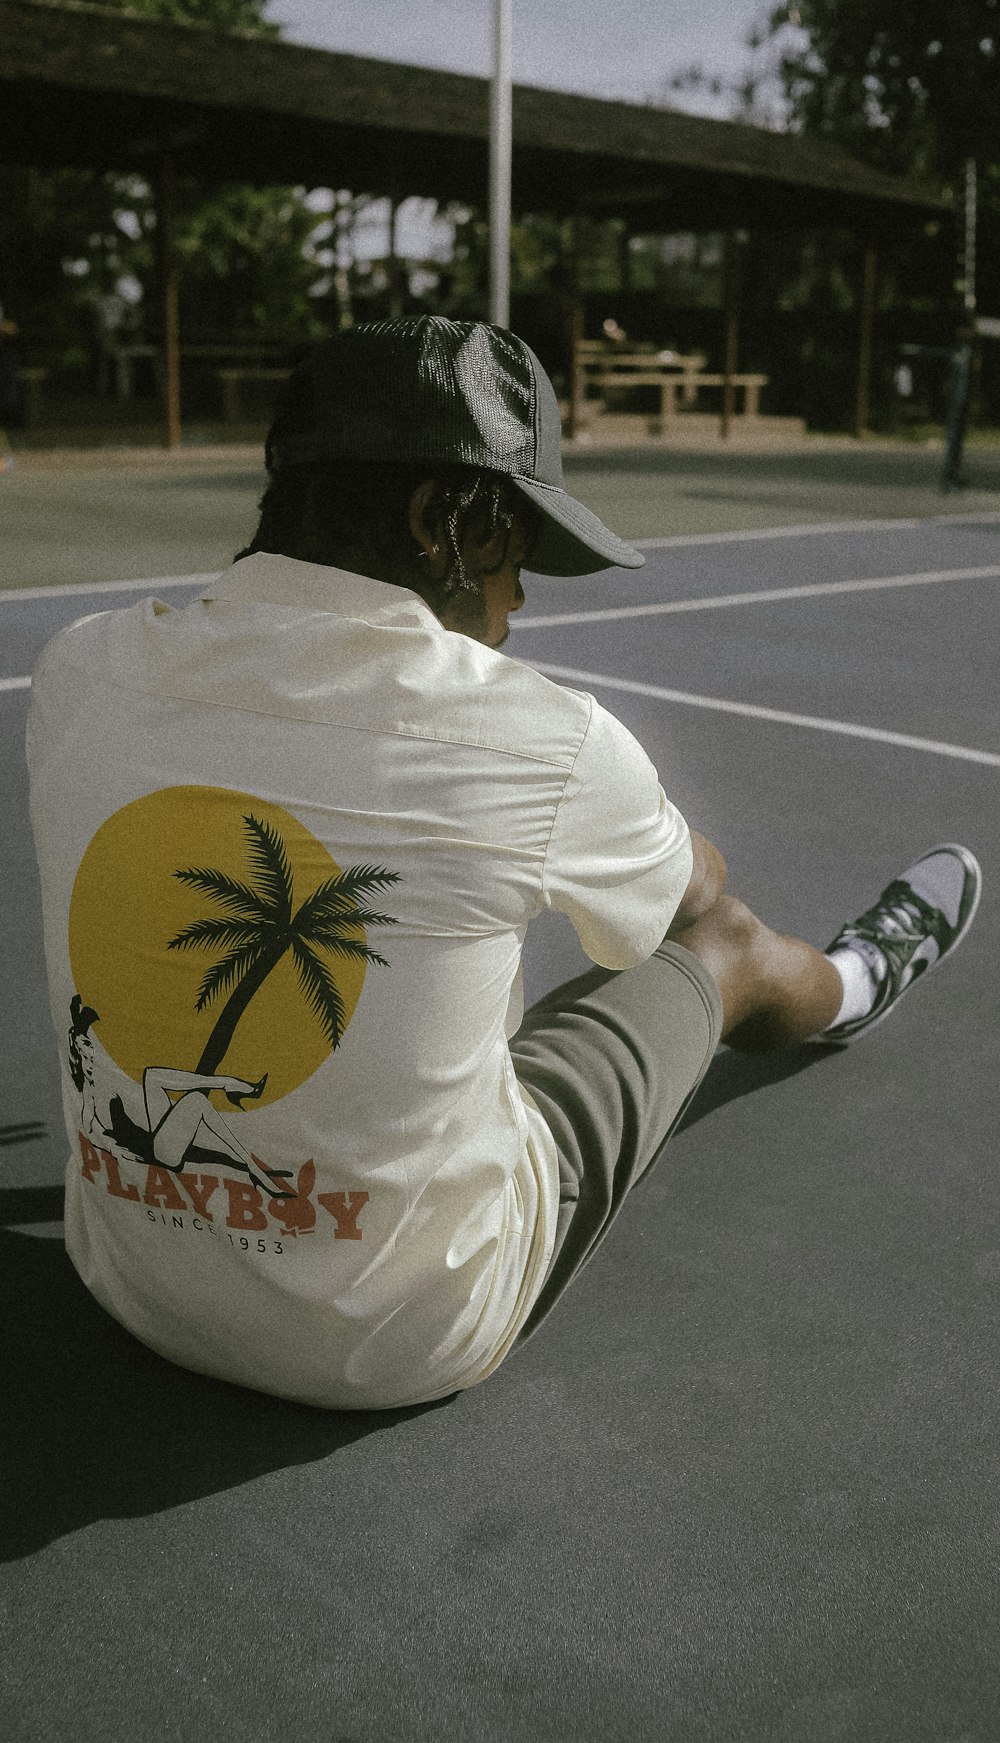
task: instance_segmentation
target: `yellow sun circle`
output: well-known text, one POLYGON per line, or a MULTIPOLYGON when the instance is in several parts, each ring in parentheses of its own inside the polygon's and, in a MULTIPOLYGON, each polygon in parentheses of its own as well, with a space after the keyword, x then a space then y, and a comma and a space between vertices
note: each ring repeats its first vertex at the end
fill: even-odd
MULTIPOLYGON (((76 991, 97 1013, 96 1037, 120 1068, 138 1084, 147 1066, 194 1071, 240 977, 239 972, 198 1012, 199 991, 207 973, 240 945, 237 935, 198 947, 170 948, 170 942, 196 922, 241 917, 184 872, 218 873, 267 897, 264 878, 250 817, 280 838, 292 877, 292 913, 340 869, 322 844, 287 810, 247 794, 203 785, 163 789, 129 803, 105 821, 89 844, 75 877, 69 916, 69 952, 76 991)), ((310 1077, 329 1056, 332 1046, 288 947, 241 1011, 214 1074, 268 1082, 255 1107, 280 1099, 310 1077)), ((313 944, 312 952, 335 983, 343 1005, 342 1034, 354 1011, 365 979, 365 963, 334 955, 313 944)), ((360 923, 347 935, 365 941, 360 923)), ((212 1092, 225 1106, 223 1091, 212 1092)))

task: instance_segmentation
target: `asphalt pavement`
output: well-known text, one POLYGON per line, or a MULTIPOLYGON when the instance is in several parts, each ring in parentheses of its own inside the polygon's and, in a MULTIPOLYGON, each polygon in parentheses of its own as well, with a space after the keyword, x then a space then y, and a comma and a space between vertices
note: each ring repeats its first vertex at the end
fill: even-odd
MULTIPOLYGON (((814 530, 654 532, 644 570, 571 582, 525 577, 527 602, 506 650, 598 695, 641 739, 679 808, 726 853, 732 886, 770 923, 822 945, 916 854, 943 839, 967 842, 983 862, 986 892, 969 940, 877 1033, 842 1053, 805 1049, 751 1063, 722 1048, 682 1129, 545 1329, 484 1385, 430 1410, 334 1417, 256 1398, 167 1367, 113 1326, 77 1285, 56 1238, 64 1151, 21 753, 30 666, 60 623, 153 593, 179 605, 197 593, 197 581, 0 597, 3 908, 2 1306, 12 1466, 1 1523, 9 1551, 0 1586, 12 1624, 0 1726, 13 1743, 260 1739, 350 1743, 555 1743, 744 1743, 988 1743, 1000 1722, 996 1623, 1000 1190, 996 1164, 1000 711, 994 653, 1000 629, 1000 517, 985 503, 947 516, 927 512, 814 530)), ((571 928, 548 916, 530 929, 524 962, 529 1000, 584 966, 571 928)))

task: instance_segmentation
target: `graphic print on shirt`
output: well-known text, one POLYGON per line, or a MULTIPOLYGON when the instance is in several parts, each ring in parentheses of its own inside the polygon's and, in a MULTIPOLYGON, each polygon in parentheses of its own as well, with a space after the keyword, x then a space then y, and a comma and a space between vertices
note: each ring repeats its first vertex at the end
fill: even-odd
MULTIPOLYGON (((281 1221, 288 1235, 309 1224, 302 1189, 315 1170, 269 1168, 252 1147, 249 1111, 280 1100, 312 1075, 341 1044, 360 997, 369 965, 390 966, 367 942, 366 928, 397 924, 396 918, 366 905, 373 894, 399 881, 396 872, 368 863, 343 870, 298 819, 272 803, 225 789, 189 786, 164 789, 122 807, 97 830, 78 867, 70 905, 69 946, 75 991, 70 1008, 69 1065, 81 1102, 81 1136, 88 1154, 104 1156, 112 1183, 121 1160, 194 1181, 190 1169, 209 1168, 239 1174, 275 1204, 290 1200, 281 1221), (100 1059, 110 1060, 142 1093, 113 1092, 101 1079, 100 1059), (91 1031, 99 1023, 99 1048, 91 1031)), ((351 1194, 338 1193, 329 1213, 350 1224, 351 1194)))

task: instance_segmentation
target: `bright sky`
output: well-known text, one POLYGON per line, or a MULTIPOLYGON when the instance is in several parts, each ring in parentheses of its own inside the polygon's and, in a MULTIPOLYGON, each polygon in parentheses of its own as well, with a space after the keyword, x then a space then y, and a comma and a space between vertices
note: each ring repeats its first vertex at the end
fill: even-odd
MULTIPOLYGON (((513 66, 515 82, 641 102, 664 95, 663 86, 670 76, 695 63, 731 82, 741 77, 750 59, 744 43, 751 26, 768 16, 768 0, 513 0, 513 66)), ((491 68, 493 0, 270 0, 267 16, 284 26, 287 39, 333 50, 487 76, 491 68)), ((728 101, 702 90, 669 97, 672 105, 724 117, 731 111, 728 101)))
MULTIPOLYGON (((733 114, 733 97, 727 89, 744 75, 752 58, 745 41, 753 26, 765 23, 775 0, 513 0, 513 74, 515 82, 637 102, 661 101, 678 108, 726 119, 733 114), (666 90, 670 77, 694 65, 722 81, 724 89, 714 96, 707 86, 678 92, 666 90)), ((491 71, 494 0, 269 0, 266 16, 282 25, 286 39, 314 47, 489 77, 491 71)), ((451 228, 434 217, 434 202, 415 199, 403 203, 398 219, 397 244, 400 254, 427 259, 450 254, 451 228)), ((381 257, 387 250, 388 204, 371 206, 351 244, 359 256, 381 257)), ((755 64, 759 73, 775 62, 776 46, 763 48, 755 64)))

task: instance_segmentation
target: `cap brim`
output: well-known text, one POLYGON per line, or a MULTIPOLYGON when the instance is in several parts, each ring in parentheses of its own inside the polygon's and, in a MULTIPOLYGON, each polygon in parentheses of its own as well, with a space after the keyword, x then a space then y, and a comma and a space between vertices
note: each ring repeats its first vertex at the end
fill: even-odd
POLYGON ((541 512, 541 523, 525 566, 534 573, 567 577, 585 575, 616 566, 633 569, 644 566, 644 555, 617 537, 592 512, 561 488, 514 475, 510 480, 541 512))

